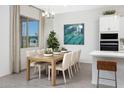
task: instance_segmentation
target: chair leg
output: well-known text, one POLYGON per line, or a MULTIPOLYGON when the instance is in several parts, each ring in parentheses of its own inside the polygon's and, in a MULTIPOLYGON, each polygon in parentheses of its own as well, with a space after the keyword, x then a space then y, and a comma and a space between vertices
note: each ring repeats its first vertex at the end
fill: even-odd
POLYGON ((78 62, 77 61, 78 71, 80 71, 80 63, 78 62))
POLYGON ((36 74, 37 70, 37 66, 35 64, 34 69, 33 75, 34 74, 36 74))
POLYGON ((75 74, 77 72, 76 69, 75 63, 73 66, 74 68, 75 74))
POLYGON ((59 74, 59 70, 57 70, 57 76, 59 74))
POLYGON ((63 69, 62 73, 63 73, 64 82, 66 83, 65 71, 63 69))
POLYGON ((78 65, 78 63, 75 64, 76 68, 76 71, 79 72, 78 65))
POLYGON ((39 72, 39 79, 41 79, 41 66, 40 65, 38 66, 39 72))
POLYGON ((48 66, 49 65, 45 64, 46 74, 47 76, 48 72, 48 66))
POLYGON ((117 76, 115 71, 115 88, 117 88, 117 76))
POLYGON ((97 88, 99 88, 99 71, 98 69, 97 81, 97 88))
POLYGON ((71 80, 71 73, 69 68, 68 69, 69 77, 71 80))
POLYGON ((70 70, 72 78, 73 76, 72 65, 71 67, 70 65, 70 70))
POLYGON ((49 81, 51 76, 50 75, 50 70, 51 70, 48 66, 48 79, 49 81))

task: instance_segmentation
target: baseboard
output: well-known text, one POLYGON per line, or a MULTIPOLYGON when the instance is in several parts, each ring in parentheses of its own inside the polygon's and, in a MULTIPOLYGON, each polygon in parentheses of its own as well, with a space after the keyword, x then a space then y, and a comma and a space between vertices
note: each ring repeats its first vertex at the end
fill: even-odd
POLYGON ((81 58, 79 62, 82 63, 92 63, 92 60, 82 59, 81 58))
POLYGON ((13 74, 10 72, 8 72, 5 74, 0 75, 0 78, 8 75, 13 74))

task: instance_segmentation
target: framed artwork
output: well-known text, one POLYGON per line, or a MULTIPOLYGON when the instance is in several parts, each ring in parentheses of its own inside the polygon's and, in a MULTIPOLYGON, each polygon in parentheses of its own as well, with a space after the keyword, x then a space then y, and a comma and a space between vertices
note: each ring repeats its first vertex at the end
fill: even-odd
POLYGON ((64 44, 67 45, 84 45, 84 24, 82 23, 78 24, 65 24, 64 27, 64 44))

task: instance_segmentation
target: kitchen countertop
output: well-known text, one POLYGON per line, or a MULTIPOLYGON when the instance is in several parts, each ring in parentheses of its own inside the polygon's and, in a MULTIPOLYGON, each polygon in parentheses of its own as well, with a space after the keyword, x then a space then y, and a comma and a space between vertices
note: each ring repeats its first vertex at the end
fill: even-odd
POLYGON ((120 51, 94 51, 90 53, 91 56, 102 57, 111 57, 124 58, 124 52, 120 51))

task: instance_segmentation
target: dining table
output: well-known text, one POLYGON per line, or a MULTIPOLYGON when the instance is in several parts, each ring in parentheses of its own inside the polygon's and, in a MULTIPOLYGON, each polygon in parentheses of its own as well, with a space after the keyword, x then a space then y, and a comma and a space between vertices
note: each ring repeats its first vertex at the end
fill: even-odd
POLYGON ((62 61, 60 60, 64 60, 63 59, 64 54, 62 53, 58 55, 54 55, 54 54, 51 56, 44 56, 43 54, 39 54, 29 57, 27 57, 27 61, 26 65, 27 63, 26 70, 26 80, 29 81, 30 79, 30 64, 34 62, 44 62, 48 63, 52 66, 51 71, 51 85, 54 86, 56 85, 56 63, 62 61))

